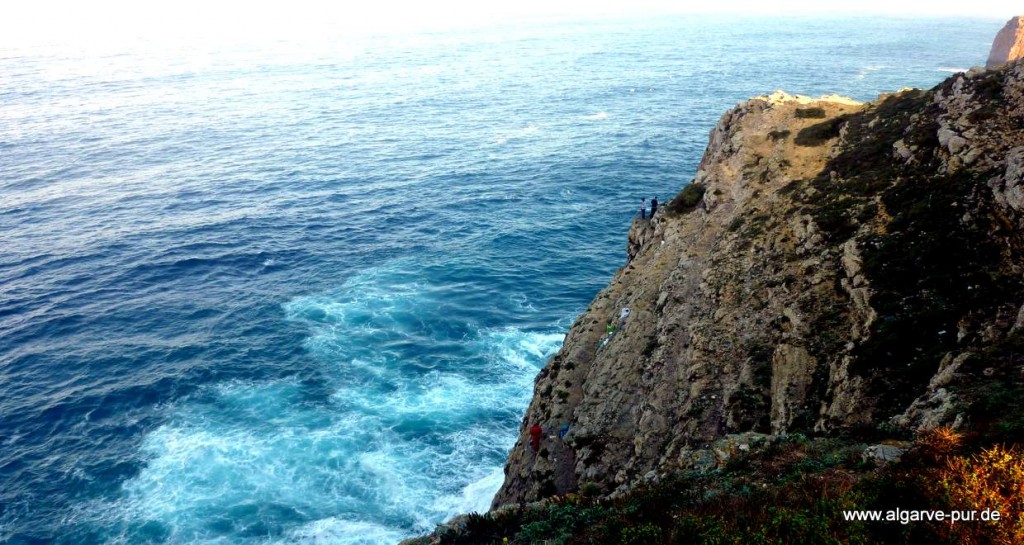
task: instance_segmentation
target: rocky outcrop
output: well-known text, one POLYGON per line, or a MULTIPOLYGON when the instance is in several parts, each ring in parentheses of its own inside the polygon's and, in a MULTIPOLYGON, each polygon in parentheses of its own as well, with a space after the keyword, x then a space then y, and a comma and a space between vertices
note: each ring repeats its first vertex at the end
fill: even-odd
POLYGON ((1024 25, 1019 15, 1009 20, 1003 28, 996 35, 986 64, 986 68, 995 68, 1024 56, 1024 25))
POLYGON ((931 91, 905 90, 865 104, 837 97, 807 98, 779 93, 746 101, 724 115, 713 131, 693 183, 650 220, 635 220, 628 237, 627 263, 574 322, 561 349, 541 371, 494 505, 527 502, 585 487, 612 495, 674 470, 715 468, 727 442, 767 442, 783 433, 826 434, 884 425, 916 427, 958 423, 957 382, 980 351, 1004 338, 1023 319, 1024 177, 1024 64, 1012 64, 995 71, 956 75, 931 91), (539 450, 530 449, 528 429, 538 423, 546 430, 539 450))

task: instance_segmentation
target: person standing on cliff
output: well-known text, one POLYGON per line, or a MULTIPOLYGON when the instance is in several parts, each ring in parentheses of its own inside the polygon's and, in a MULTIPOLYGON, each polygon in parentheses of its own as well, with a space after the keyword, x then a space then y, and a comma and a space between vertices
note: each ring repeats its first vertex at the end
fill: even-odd
POLYGON ((640 212, 640 216, 641 220, 646 219, 646 202, 645 198, 641 198, 641 204, 639 212, 640 212))
POLYGON ((539 450, 540 442, 543 431, 539 424, 535 424, 530 428, 531 444, 532 450, 535 452, 539 450))
POLYGON ((651 211, 650 216, 653 220, 656 210, 657 212, 658 202, 656 195, 653 199, 652 197, 651 206, 651 211))

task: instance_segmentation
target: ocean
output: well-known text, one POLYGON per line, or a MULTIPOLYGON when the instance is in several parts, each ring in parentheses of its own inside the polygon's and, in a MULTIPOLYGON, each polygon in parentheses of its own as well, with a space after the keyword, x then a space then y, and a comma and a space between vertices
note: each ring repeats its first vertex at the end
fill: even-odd
POLYGON ((954 72, 982 63, 1002 19, 696 17, 676 15, 644 18, 543 21, 419 33, 313 37, 212 46, 140 43, 120 50, 84 50, 63 46, 0 50, 0 543, 379 544, 422 533, 454 514, 487 509, 532 391, 533 379, 575 318, 625 260, 626 231, 642 197, 667 201, 693 177, 710 130, 723 112, 743 99, 778 90, 811 95, 838 93, 865 101, 902 86, 932 87, 954 72))

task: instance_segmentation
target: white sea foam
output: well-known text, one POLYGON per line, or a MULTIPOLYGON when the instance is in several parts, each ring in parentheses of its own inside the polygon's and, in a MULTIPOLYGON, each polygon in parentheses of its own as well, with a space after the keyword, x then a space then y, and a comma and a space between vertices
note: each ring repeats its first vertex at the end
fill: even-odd
POLYGON ((591 120, 599 120, 606 119, 610 116, 606 111, 601 111, 596 113, 589 115, 584 116, 584 119, 591 120))
POLYGON ((521 128, 503 132, 497 135, 492 142, 492 144, 501 145, 513 140, 529 137, 539 132, 540 127, 531 123, 526 126, 521 128))
POLYGON ((965 68, 945 67, 941 67, 936 70, 940 72, 951 73, 957 73, 966 72, 969 70, 965 68))
POLYGON ((275 545, 311 544, 324 545, 368 545, 393 544, 408 536, 404 533, 380 524, 370 522, 331 517, 323 519, 316 520, 290 532, 287 538, 272 542, 275 545))
POLYGON ((487 332, 483 337, 484 342, 492 347, 499 362, 515 365, 525 371, 533 371, 533 373, 523 373, 532 384, 533 375, 538 370, 536 362, 542 362, 549 356, 559 349, 564 339, 564 333, 526 333, 514 328, 507 328, 487 332))
POLYGON ((481 478, 465 486, 459 495, 448 495, 437 498, 434 503, 434 507, 437 511, 446 513, 445 519, 461 514, 475 512, 483 513, 489 509, 491 502, 504 480, 504 472, 502 467, 497 467, 481 478))
MULTIPOLYGON (((336 293, 295 298, 283 307, 288 320, 311 327, 306 345, 311 357, 322 364, 334 393, 329 399, 310 404, 299 381, 224 382, 169 408, 169 422, 147 435, 140 450, 147 465, 124 485, 114 524, 123 526, 132 521, 156 521, 171 532, 173 543, 217 543, 227 535, 236 537, 246 528, 265 528, 253 534, 278 535, 276 543, 392 543, 405 536, 430 530, 435 524, 462 512, 486 510, 502 481, 504 456, 515 437, 519 414, 529 399, 533 378, 547 357, 561 346, 563 333, 531 332, 512 327, 482 330, 454 344, 439 327, 439 300, 446 292, 405 271, 374 270, 351 279, 336 293), (464 358, 427 371, 414 360, 431 356, 434 342, 448 343, 464 358)), ((243 543, 266 543, 255 539, 243 543)))
POLYGON ((863 67, 856 76, 856 80, 861 80, 865 79, 870 72, 875 72, 881 70, 885 68, 885 66, 877 65, 871 65, 863 67))

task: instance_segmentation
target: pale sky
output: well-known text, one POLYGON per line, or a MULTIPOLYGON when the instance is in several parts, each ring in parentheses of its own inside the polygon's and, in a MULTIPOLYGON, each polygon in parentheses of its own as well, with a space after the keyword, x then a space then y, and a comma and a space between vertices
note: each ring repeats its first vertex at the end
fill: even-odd
POLYGON ((159 39, 196 35, 227 37, 234 35, 263 35, 275 37, 302 36, 325 29, 358 32, 403 31, 459 27, 519 18, 572 17, 603 17, 652 13, 684 13, 707 12, 778 15, 822 14, 852 14, 865 15, 873 13, 977 16, 1007 19, 1016 14, 1024 14, 1024 1, 986 0, 974 2, 944 2, 912 0, 873 0, 837 2, 797 0, 708 0, 704 1, 664 0, 444 0, 359 0, 355 2, 331 2, 307 0, 35 0, 5 6, 0 23, 0 46, 25 45, 56 40, 85 46, 140 36, 159 39))

